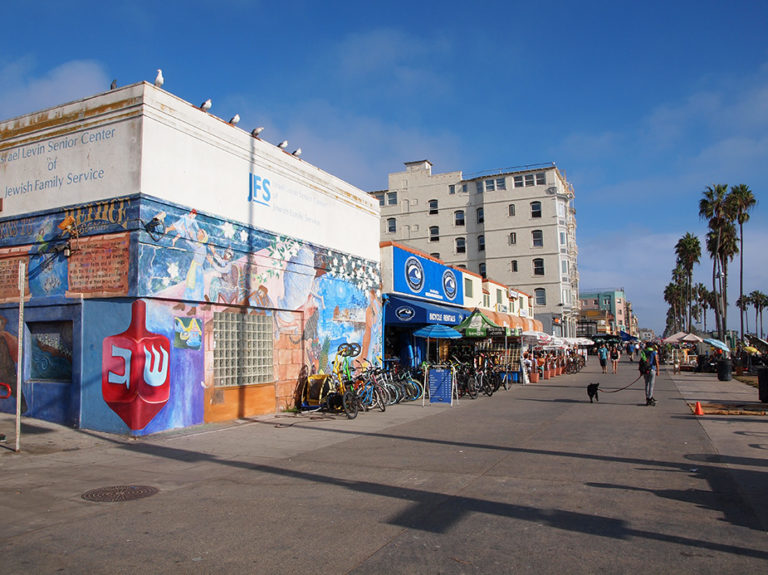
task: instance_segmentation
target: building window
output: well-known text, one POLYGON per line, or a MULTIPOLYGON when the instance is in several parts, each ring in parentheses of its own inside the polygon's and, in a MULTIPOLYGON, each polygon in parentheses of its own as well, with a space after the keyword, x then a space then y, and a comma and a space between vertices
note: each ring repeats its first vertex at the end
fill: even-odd
POLYGON ((534 291, 535 301, 536 305, 540 305, 542 306, 546 305, 546 290, 543 288, 536 288, 534 291))
POLYGON ((524 183, 523 180, 523 176, 514 176, 514 187, 516 188, 523 187, 524 183))
POLYGON ((536 185, 545 185, 546 181, 545 173, 541 172, 542 173, 536 173, 535 175, 536 185))
POLYGON ((469 278, 465 278, 464 281, 464 291, 465 297, 469 298, 473 297, 473 284, 471 279, 469 278))
POLYGON ((559 233, 560 245, 565 245, 566 243, 566 234, 563 230, 559 233))
POLYGON ((480 180, 476 182, 476 189, 477 193, 482 193, 483 191, 483 182, 484 181, 480 180))
POLYGON ((478 208, 476 212, 477 222, 478 223, 484 223, 484 209, 482 208, 478 208))
POLYGON ((440 253, 438 252, 434 252, 429 255, 434 258, 439 260, 440 258, 440 253))
POLYGON ((395 233, 396 231, 396 218, 388 218, 387 221, 387 231, 390 233, 395 233))
POLYGON ((465 183, 463 184, 462 185, 462 190, 461 188, 462 193, 466 193, 468 192, 468 188, 466 183, 465 183))
POLYGON ((496 293, 496 303, 498 304, 502 304, 503 299, 502 292, 503 294, 502 290, 498 290, 497 288, 496 293))
POLYGON ((248 314, 221 312, 214 312, 213 336, 216 344, 213 349, 214 383, 215 387, 232 387, 248 384, 255 384, 273 381, 273 317, 263 314, 248 314))
POLYGON ((387 205, 396 205, 397 203, 397 192, 387 192, 387 205))
POLYGON ((465 238, 461 237, 457 237, 455 241, 456 249, 456 253, 466 253, 466 242, 465 238))
POLYGON ((531 209, 531 217, 534 218, 540 218, 542 217, 542 213, 541 202, 537 201, 535 201, 530 203, 531 209))
POLYGON ((535 185, 534 184, 534 174, 526 174, 524 177, 525 181, 525 185, 526 187, 535 185))
POLYGON ((499 178, 497 179, 496 180, 496 189, 499 190, 506 190, 506 182, 504 178, 499 178))
POLYGON ((486 264, 484 263, 480 263, 479 266, 479 273, 481 276, 481 277, 485 279, 486 277, 486 264))
POLYGON ((545 275, 544 262, 544 258, 534 258, 533 261, 533 271, 534 275, 545 275))
POLYGON ((454 195, 455 193, 455 185, 449 185, 449 193, 450 195, 454 195))
POLYGON ((543 247, 543 230, 532 230, 532 245, 535 247, 543 247))
POLYGON ((434 242, 439 241, 439 227, 437 226, 431 226, 429 229, 430 242, 434 242))
POLYGON ((568 265, 568 261, 566 260, 562 260, 561 263, 561 268, 562 274, 563 274, 567 275, 569 266, 568 265))
POLYGON ((509 244, 512 245, 516 244, 516 232, 510 232, 509 235, 509 244))
POLYGON ((495 189, 495 180, 491 179, 485 181, 485 191, 494 191, 495 189))
POLYGON ((465 224, 464 210, 459 210, 455 212, 454 213, 454 221, 456 226, 464 226, 465 224))
POLYGON ((478 238, 478 251, 485 251, 485 242, 484 235, 479 235, 478 238))
POLYGON ((518 270, 518 261, 516 260, 511 260, 511 271, 513 272, 517 272, 518 270))
POLYGON ((430 199, 428 203, 429 207, 429 214, 432 215, 438 214, 438 200, 434 199, 430 199))
POLYGON ((515 205, 513 204, 509 204, 508 209, 508 216, 510 217, 514 217, 515 215, 515 205))
POLYGON ((385 205, 385 196, 382 192, 382 194, 377 194, 376 196, 379 202, 380 207, 385 205))

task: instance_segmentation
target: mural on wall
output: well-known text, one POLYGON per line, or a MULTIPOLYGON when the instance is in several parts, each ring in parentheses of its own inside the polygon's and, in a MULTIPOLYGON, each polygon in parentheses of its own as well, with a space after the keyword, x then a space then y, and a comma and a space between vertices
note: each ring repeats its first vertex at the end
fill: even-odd
POLYGON ((146 328, 146 303, 140 299, 132 303, 131 323, 124 332, 104 338, 102 352, 102 392, 104 400, 111 409, 116 412, 131 430, 142 430, 168 402, 170 391, 170 342, 163 334, 149 332, 146 328))
MULTIPOLYGON (((11 396, 0 400, 0 405, 3 411, 12 412, 16 411, 17 364, 18 346, 18 341, 17 332, 8 331, 8 319, 5 315, 0 315, 0 382, 6 383, 11 389, 11 396)), ((21 412, 26 413, 28 409, 26 399, 23 392, 21 398, 21 412)))
POLYGON ((341 343, 360 342, 367 359, 373 360, 381 353, 380 330, 380 278, 378 264, 308 244, 292 238, 278 236, 235 223, 208 217, 193 210, 182 212, 165 206, 153 214, 169 222, 163 234, 156 234, 139 245, 140 271, 138 290, 141 297, 158 297, 183 301, 174 307, 178 314, 175 330, 181 334, 190 325, 182 321, 183 317, 195 318, 210 311, 212 304, 257 307, 273 315, 277 337, 289 337, 294 344, 304 344, 307 360, 315 369, 326 369, 333 360, 332 353, 341 343))

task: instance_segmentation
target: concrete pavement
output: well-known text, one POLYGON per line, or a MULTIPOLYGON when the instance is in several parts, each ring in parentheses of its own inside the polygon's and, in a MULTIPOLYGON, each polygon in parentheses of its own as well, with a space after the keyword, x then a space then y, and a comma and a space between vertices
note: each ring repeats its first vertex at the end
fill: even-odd
POLYGON ((462 400, 457 407, 406 405, 360 415, 356 420, 321 416, 272 416, 133 439, 67 429, 34 420, 25 421, 21 454, 13 453, 13 418, 1 413, 0 429, 9 439, 0 449, 0 503, 3 537, 0 573, 296 573, 668 573, 764 573, 768 568, 768 427, 763 416, 693 416, 687 403, 728 399, 757 401, 757 390, 735 381, 719 382, 714 374, 661 374, 657 384, 657 407, 645 407, 641 381, 625 391, 608 393, 635 380, 637 365, 623 361, 618 375, 600 375, 596 360, 581 373, 500 392, 490 399, 462 400), (155 496, 119 503, 93 503, 80 498, 89 489, 116 485, 147 485, 159 489, 155 496), (601 382, 600 404, 589 404, 585 385, 593 380, 601 382))

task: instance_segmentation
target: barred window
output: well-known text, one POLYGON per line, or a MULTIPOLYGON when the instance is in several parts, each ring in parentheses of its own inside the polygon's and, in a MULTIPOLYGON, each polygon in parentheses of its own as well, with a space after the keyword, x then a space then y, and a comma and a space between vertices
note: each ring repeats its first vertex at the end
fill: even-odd
POLYGON ((262 314, 248 314, 221 312, 214 312, 214 378, 216 387, 228 387, 269 382, 274 380, 273 365, 273 317, 262 314))

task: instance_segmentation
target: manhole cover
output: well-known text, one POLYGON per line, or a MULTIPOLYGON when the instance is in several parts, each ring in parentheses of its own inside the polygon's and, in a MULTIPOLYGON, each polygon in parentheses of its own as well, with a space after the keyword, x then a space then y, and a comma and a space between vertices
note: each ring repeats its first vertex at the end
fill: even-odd
POLYGON ((115 486, 98 488, 83 493, 81 497, 87 501, 102 502, 118 502, 132 500, 147 497, 153 495, 158 492, 157 488, 149 486, 135 485, 124 485, 122 486, 115 486))

